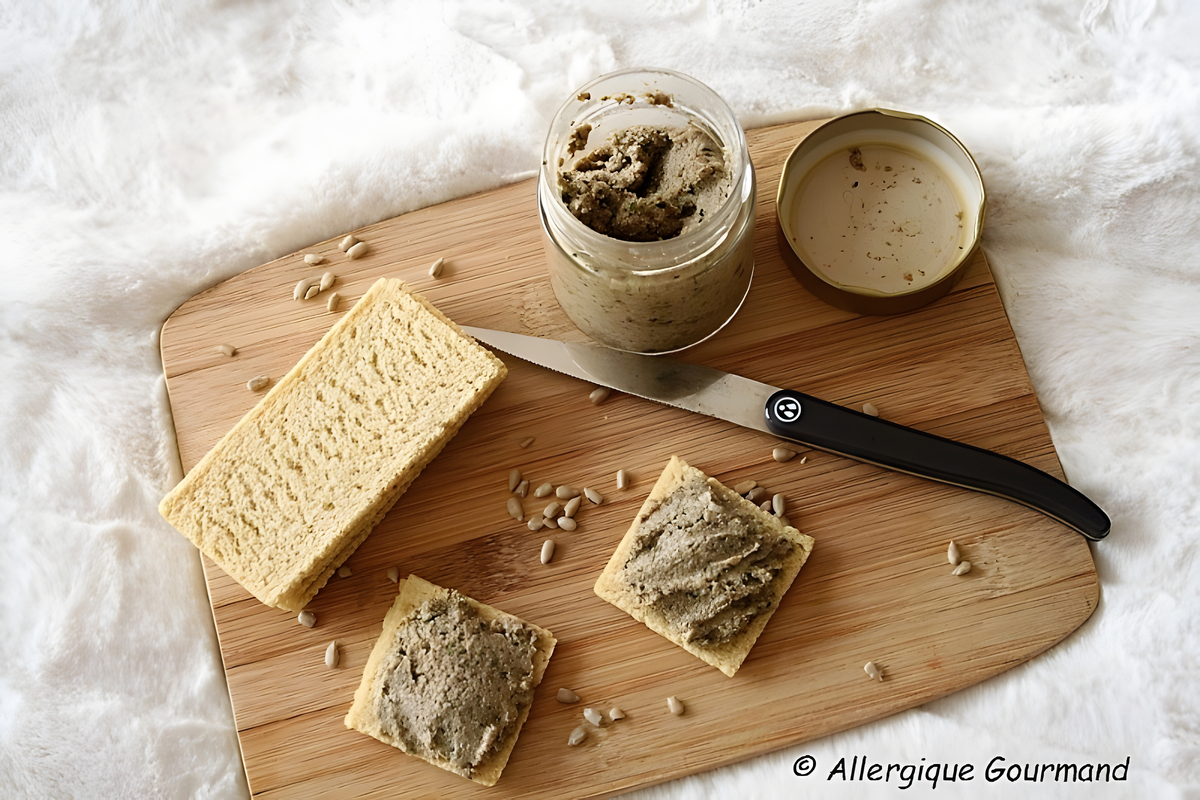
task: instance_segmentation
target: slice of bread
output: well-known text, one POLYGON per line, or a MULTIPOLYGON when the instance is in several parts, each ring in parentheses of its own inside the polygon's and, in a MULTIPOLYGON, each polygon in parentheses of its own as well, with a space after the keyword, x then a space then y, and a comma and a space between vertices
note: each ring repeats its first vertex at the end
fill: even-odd
POLYGON ((814 540, 673 455, 593 588, 597 595, 728 676, 734 676, 812 551, 814 540), (750 583, 755 587, 748 619, 738 617, 738 607, 723 606, 731 585, 741 588, 750 583), (645 585, 665 578, 678 584, 659 595, 645 585), (732 553, 727 542, 743 535, 745 530, 754 541, 735 545, 732 553), (765 550, 779 553, 767 566, 755 561, 765 550), (716 620, 726 620, 725 635, 707 635, 718 626, 716 620), (688 535, 686 552, 670 551, 688 535), (635 559, 652 559, 649 574, 635 559), (690 619, 711 628, 689 628, 690 619), (705 556, 707 546, 720 553, 705 556), (655 514, 667 503, 666 511, 655 514), (754 570, 745 575, 737 570, 754 570))
MULTIPOLYGON (((447 771, 461 774, 482 785, 491 786, 498 782, 532 706, 532 691, 541 681, 556 643, 555 637, 548 631, 497 609, 412 575, 400 582, 400 592, 385 618, 382 631, 367 661, 362 680, 344 722, 347 728, 357 730, 447 771), (406 625, 421 625, 418 613, 425 602, 449 599, 453 595, 462 599, 484 622, 505 621, 530 629, 534 635, 535 648, 532 654, 532 671, 526 678, 529 684, 529 701, 519 706, 517 718, 477 764, 466 770, 459 768, 447 757, 436 752, 436 748, 426 752, 409 746, 398 736, 390 734, 380 716, 381 695, 388 677, 386 665, 397 646, 397 635, 406 625)), ((456 709, 448 709, 447 727, 451 726, 456 709)), ((431 664, 421 663, 420 672, 427 673, 431 664)), ((450 672, 450 665, 443 665, 441 672, 450 672)))
POLYGON ((160 503, 160 513, 254 596, 269 606, 300 611, 362 542, 414 480, 507 375, 504 364, 400 280, 379 279, 344 317, 240 420, 160 503))

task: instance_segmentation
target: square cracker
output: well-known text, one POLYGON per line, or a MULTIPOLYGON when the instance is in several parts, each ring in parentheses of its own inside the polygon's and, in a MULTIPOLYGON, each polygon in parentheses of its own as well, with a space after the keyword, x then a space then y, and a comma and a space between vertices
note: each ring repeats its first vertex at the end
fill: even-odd
POLYGON ((594 591, 599 597, 621 609, 654 631, 731 677, 736 673, 812 551, 814 540, 746 499, 676 456, 672 457, 594 586, 594 591), (718 503, 745 512, 764 528, 787 538, 795 546, 770 585, 768 607, 757 614, 742 631, 730 639, 714 644, 687 641, 673 630, 666 617, 655 608, 642 602, 623 578, 623 566, 630 558, 636 537, 644 521, 674 492, 686 483, 690 477, 706 481, 718 503))
MULTIPOLYGON (((401 580, 399 594, 384 618, 382 633, 376 641, 365 667, 363 677, 344 722, 347 728, 357 730, 407 753, 402 742, 388 735, 383 729, 375 711, 374 702, 378 694, 376 687, 377 673, 394 642, 397 631, 408 622, 413 612, 428 600, 447 597, 450 590, 431 583, 415 575, 411 575, 405 580, 401 580)), ((533 660, 533 688, 540 684, 557 641, 548 630, 465 596, 466 601, 486 620, 511 619, 527 625, 537 633, 537 645, 533 660)), ((531 702, 521 709, 512 730, 489 757, 473 770, 470 780, 490 787, 498 781, 532 707, 531 702)), ((453 772, 447 760, 421 754, 409 753, 435 766, 453 772)))

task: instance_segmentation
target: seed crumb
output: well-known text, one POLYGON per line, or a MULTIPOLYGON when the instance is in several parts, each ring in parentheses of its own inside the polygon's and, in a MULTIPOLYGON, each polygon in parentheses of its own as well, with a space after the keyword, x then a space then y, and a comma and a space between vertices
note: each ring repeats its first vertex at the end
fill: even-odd
POLYGON ((953 566, 957 566, 961 560, 961 554, 959 548, 953 540, 949 544, 947 552, 948 562, 953 566))
POLYGON ((520 442, 519 445, 522 449, 527 449, 535 441, 534 437, 527 437, 520 442))
POLYGON ((309 610, 302 610, 298 616, 298 622, 306 628, 311 628, 315 626, 317 619, 315 613, 309 610))
POLYGON ((873 403, 868 402, 863 404, 863 412, 868 415, 874 417, 879 417, 879 412, 877 408, 873 403))
POLYGON ((323 256, 318 254, 310 253, 304 255, 303 259, 306 264, 313 265, 321 264, 324 260, 323 256))
POLYGON ((623 711, 618 707, 614 707, 609 710, 609 716, 613 721, 624 719, 625 715, 623 711))
POLYGON ((772 456, 775 461, 780 463, 784 463, 789 461, 797 455, 797 453, 790 449, 782 447, 777 447, 772 452, 772 456))
POLYGON ((428 273, 431 278, 439 278, 443 271, 444 261, 444 257, 438 257, 433 263, 429 269, 428 273))
POLYGON ((327 647, 325 655, 325 660, 326 666, 332 669, 337 667, 340 661, 340 652, 338 644, 335 639, 327 647))
POLYGON ((610 396, 611 390, 609 387, 602 386, 595 389, 589 394, 589 400, 594 405, 599 405, 605 401, 610 396))
POLYGON ((881 681, 883 680, 883 674, 881 669, 872 661, 868 661, 864 666, 864 670, 871 680, 881 681))
POLYGON ((806 463, 807 461, 807 456, 803 456, 798 464, 802 465, 806 463))
POLYGON ((232 357, 236 354, 237 350, 234 346, 227 344, 221 344, 216 349, 227 357, 232 357))
POLYGON ((570 734, 567 742, 568 746, 577 746, 585 740, 587 736, 587 731, 584 726, 580 725, 573 730, 570 734))
POLYGON ((347 236, 340 242, 339 248, 344 252, 348 251, 352 247, 360 241, 352 234, 347 236))
POLYGON ((345 578, 349 577, 353 574, 351 568, 347 566, 343 565, 337 569, 337 575, 341 578, 345 578))
POLYGON ((620 468, 616 475, 616 487, 619 489, 626 489, 630 484, 630 477, 626 470, 620 468))
POLYGON ((952 570, 952 574, 956 576, 961 576, 970 572, 972 568, 971 562, 963 560, 952 570))
POLYGON ((259 392, 266 388, 269 384, 271 379, 266 375, 260 375, 252 378, 247 382, 247 388, 253 392, 259 392))
POLYGON ((572 704, 578 702, 580 698, 576 693, 569 689, 564 687, 559 689, 555 698, 561 703, 566 704, 572 704))
POLYGON ((327 303, 327 311, 331 313, 336 312, 341 298, 339 292, 332 292, 329 297, 327 303))
POLYGON ((306 297, 306 294, 314 282, 312 278, 303 278, 294 286, 293 299, 298 301, 306 297))
POLYGON ((666 701, 670 713, 677 716, 683 715, 685 711, 684 704, 675 696, 669 696, 666 701))
POLYGON ((583 716, 586 721, 597 727, 601 727, 604 720, 601 712, 596 709, 588 707, 583 710, 583 716))
POLYGON ((387 576, 390 581, 394 583, 398 583, 400 574, 399 567, 392 567, 387 570, 387 576))
POLYGON ((529 488, 529 480, 522 479, 515 490, 515 494, 523 498, 527 496, 529 488))

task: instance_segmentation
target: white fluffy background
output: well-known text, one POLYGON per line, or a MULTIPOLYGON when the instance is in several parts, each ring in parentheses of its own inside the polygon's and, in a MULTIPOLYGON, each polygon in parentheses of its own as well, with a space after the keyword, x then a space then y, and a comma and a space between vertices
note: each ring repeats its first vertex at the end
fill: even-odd
POLYGON ((1065 468, 1073 482, 1111 512, 1114 532, 1094 550, 1102 584, 1101 605, 1086 626, 1044 656, 974 688, 875 724, 643 792, 644 797, 1200 797, 1200 138, 1200 6, 1187 0, 832 0, 804 5, 773 0, 645 0, 567 5, 533 0, 308 2, 0 1, 0 795, 6 797, 241 797, 247 790, 196 551, 156 515, 156 502, 178 475, 157 345, 158 326, 181 301, 219 280, 354 227, 527 176, 535 168, 548 119, 573 88, 602 72, 644 64, 678 69, 715 87, 749 126, 880 105, 925 113, 959 134, 981 163, 991 199, 984 243, 1065 468), (976 781, 937 787, 849 784, 824 779, 838 759, 858 754, 876 761, 974 763, 976 781), (1013 762, 1132 762, 1128 783, 1093 786, 988 784, 979 773, 994 754, 1013 762), (817 775, 798 779, 790 766, 804 752, 818 759, 817 775))

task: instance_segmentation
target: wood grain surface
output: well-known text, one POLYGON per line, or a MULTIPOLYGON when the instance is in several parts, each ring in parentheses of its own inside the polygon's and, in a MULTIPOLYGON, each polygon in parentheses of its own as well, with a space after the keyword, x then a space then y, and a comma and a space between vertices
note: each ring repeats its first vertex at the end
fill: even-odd
MULTIPOLYGON (((810 450, 782 465, 771 458, 777 439, 616 392, 601 406, 589 402, 590 385, 502 354, 511 374, 348 561, 353 576, 333 579, 309 605, 319 622, 308 630, 292 614, 265 607, 205 558, 206 577, 250 786, 255 796, 577 797, 613 794, 723 765, 887 716, 972 685, 1038 655, 1077 628, 1097 606, 1098 583, 1089 547, 1081 536, 1036 512, 1006 501, 810 450), (748 478, 787 496, 790 521, 817 541, 812 556, 736 677, 728 678, 595 597, 592 585, 672 453, 730 485, 748 478), (551 629, 559 643, 509 764, 497 786, 486 790, 346 728, 342 721, 396 589, 386 573, 395 566, 551 629), (506 514, 508 471, 517 466, 531 482, 596 487, 606 502, 579 510, 577 532, 532 531, 506 514), (574 748, 565 744, 585 705, 615 705, 629 714, 574 748), (951 577, 945 549, 952 538, 974 566, 965 577, 951 577), (323 652, 332 639, 343 647, 340 667, 327 669, 323 652), (558 543, 553 563, 540 565, 539 551, 549 532, 558 543), (862 670, 869 659, 882 667, 886 680, 873 683, 862 670), (572 707, 554 700, 563 685, 583 698, 572 707), (669 694, 686 702, 685 716, 667 713, 669 694), (625 491, 614 487, 618 468, 635 478, 625 491)), ((401 277, 459 323, 584 341, 556 304, 546 276, 532 180, 382 221, 355 232, 371 249, 361 260, 348 261, 333 239, 241 274, 188 300, 164 324, 161 346, 182 466, 187 471, 258 399, 245 385, 253 375, 283 375, 335 321, 323 298, 297 303, 291 293, 299 278, 334 271, 344 311, 380 276, 401 277), (325 254, 327 263, 311 268, 301 259, 308 252, 325 254), (429 265, 444 256, 443 276, 429 278, 429 265), (215 350, 223 342, 239 348, 231 359, 215 350)), ((863 317, 824 305, 806 292, 785 268, 776 247, 774 196, 782 161, 816 121, 755 130, 747 134, 759 177, 755 280, 745 306, 727 329, 683 357, 853 407, 871 401, 887 419, 1003 453, 1060 476, 1061 469, 982 251, 951 295, 919 311, 897 317, 863 317)), ((523 503, 528 515, 546 505, 530 496, 523 503)))

